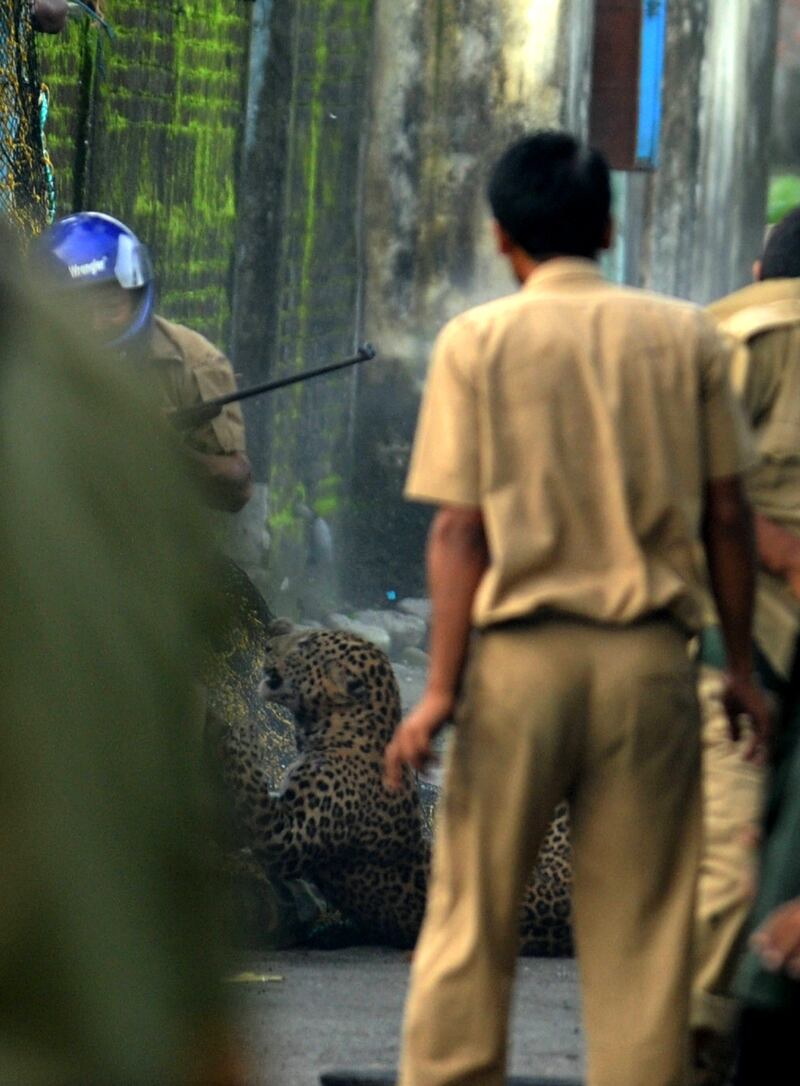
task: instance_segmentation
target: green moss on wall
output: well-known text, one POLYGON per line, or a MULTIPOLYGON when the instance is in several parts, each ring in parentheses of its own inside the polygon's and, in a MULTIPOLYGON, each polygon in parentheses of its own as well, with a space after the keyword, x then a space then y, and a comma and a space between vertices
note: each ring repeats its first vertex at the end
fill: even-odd
MULTIPOLYGON (((350 353, 357 331, 359 257, 355 226, 358 211, 359 157, 368 88, 372 0, 300 0, 293 5, 292 76, 284 102, 275 105, 286 110, 287 126, 281 265, 274 372, 301 370, 350 353)), ((294 520, 273 516, 271 566, 274 588, 284 587, 280 608, 295 613, 314 603, 306 599, 303 574, 308 556, 310 527, 316 515, 336 524, 343 504, 339 487, 330 482, 347 472, 347 431, 351 409, 351 377, 339 375, 272 398, 269 426, 270 467, 268 476, 272 510, 294 509, 294 520), (297 479, 305 480, 306 501, 296 502, 297 479)))
POLYGON ((235 240, 239 139, 244 108, 250 7, 232 0, 202 0, 164 5, 147 0, 111 0, 105 8, 116 35, 112 43, 92 23, 71 24, 65 36, 46 42, 41 63, 52 95, 49 143, 56 170, 61 213, 88 208, 104 210, 126 221, 150 244, 159 278, 162 311, 172 318, 184 321, 218 341, 227 341, 230 312, 231 269, 235 240))

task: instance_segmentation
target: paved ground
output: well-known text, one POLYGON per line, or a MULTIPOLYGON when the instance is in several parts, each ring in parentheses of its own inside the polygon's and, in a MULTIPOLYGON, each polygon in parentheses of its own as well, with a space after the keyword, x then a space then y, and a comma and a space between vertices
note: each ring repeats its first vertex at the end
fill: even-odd
MULTIPOLYGON (((316 1086, 322 1070, 353 1068, 370 1071, 396 1065, 398 1031, 409 966, 407 954, 370 948, 328 952, 295 950, 242 959, 241 970, 280 976, 281 981, 236 984, 242 1004, 246 1037, 256 1070, 251 1086, 316 1086)), ((580 1079, 582 1068, 582 1043, 578 1021, 578 995, 573 961, 520 959, 513 1025, 511 1071, 516 1074, 541 1075, 580 1079)))

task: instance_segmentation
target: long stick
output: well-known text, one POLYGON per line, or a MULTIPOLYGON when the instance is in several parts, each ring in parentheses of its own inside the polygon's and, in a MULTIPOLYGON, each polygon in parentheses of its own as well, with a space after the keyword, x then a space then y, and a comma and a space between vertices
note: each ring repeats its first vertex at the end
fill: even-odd
POLYGON ((170 416, 170 420, 175 427, 182 430, 190 430, 216 417, 225 405, 240 401, 327 374, 368 361, 376 357, 376 349, 368 343, 361 346, 355 355, 342 361, 277 379, 244 389, 235 391, 191 407, 175 411, 170 416))

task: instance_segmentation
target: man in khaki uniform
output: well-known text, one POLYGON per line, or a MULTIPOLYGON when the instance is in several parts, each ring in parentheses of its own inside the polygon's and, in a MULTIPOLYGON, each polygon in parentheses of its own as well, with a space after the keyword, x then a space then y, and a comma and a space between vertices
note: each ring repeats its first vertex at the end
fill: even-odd
MULTIPOLYGON (((67 280, 72 300, 96 339, 117 365, 126 366, 136 375, 143 392, 166 414, 193 406, 236 389, 234 373, 227 357, 200 334, 155 315, 155 279, 148 250, 124 223, 101 212, 84 212, 59 220, 43 234, 39 244, 41 259, 62 283, 67 280)), ((246 454, 243 418, 238 404, 230 404, 214 419, 181 436, 180 447, 206 505, 230 514, 240 511, 252 495, 252 471, 246 454)), ((190 721, 194 734, 192 743, 201 765, 205 733, 215 726, 204 684, 196 683, 196 697, 190 721)), ((200 780, 200 788, 205 791, 208 783, 200 780)))
POLYGON ((446 786, 439 812, 427 913, 415 957, 406 1014, 400 1080, 403 1086, 500 1086, 504 1081, 507 1020, 516 951, 519 898, 556 802, 568 796, 573 819, 575 935, 581 972, 590 1086, 684 1086, 688 1071, 689 955, 700 839, 699 779, 700 723, 687 639, 701 624, 701 594, 692 555, 702 532, 730 658, 726 698, 732 718, 744 711, 765 727, 766 709, 752 674, 750 635, 753 579, 750 515, 738 479, 748 454, 742 421, 726 380, 730 349, 699 309, 605 283, 593 259, 609 240, 610 185, 606 162, 564 133, 540 133, 511 146, 496 166, 488 189, 500 245, 523 289, 516 294, 469 311, 447 325, 436 343, 406 488, 409 497, 440 505, 428 543, 428 567, 433 607, 431 670, 421 703, 401 725, 386 753, 386 785, 395 787, 406 763, 420 768, 430 755, 430 741, 458 706, 446 786), (470 628, 477 629, 464 669, 470 628))
MULTIPOLYGON (((780 699, 800 631, 800 210, 791 213, 772 231, 761 260, 754 266, 755 283, 713 304, 709 311, 720 327, 739 344, 732 365, 733 385, 756 436, 758 462, 747 478, 747 490, 754 509, 759 567, 754 630, 763 680, 780 699)), ((703 632, 701 692, 703 708, 705 843, 698 889, 697 965, 692 1013, 697 1053, 696 1084, 725 1082, 737 1007, 731 993, 731 983, 741 955, 756 878, 757 829, 760 821, 765 769, 743 759, 741 750, 729 741, 718 697, 724 660, 718 629, 712 625, 703 632)))
MULTIPOLYGON (((232 367, 227 357, 201 335, 185 327, 155 316, 146 360, 160 389, 164 404, 171 410, 180 410, 235 391, 236 383, 232 367)), ((237 512, 245 505, 252 493, 252 474, 246 452, 244 421, 239 403, 227 404, 217 417, 187 434, 186 443, 210 504, 229 512, 237 512)))
MULTIPOLYGON (((40 246, 47 260, 61 278, 68 277, 76 298, 83 302, 98 341, 142 370, 167 411, 181 410, 236 389, 234 372, 226 356, 198 333, 154 315, 155 281, 148 251, 132 231, 119 220, 100 212, 84 212, 59 220, 43 236, 40 246)), ((252 471, 246 455, 243 417, 238 404, 229 404, 218 417, 186 435, 185 448, 208 505, 229 512, 238 512, 248 501, 252 492, 252 471)))

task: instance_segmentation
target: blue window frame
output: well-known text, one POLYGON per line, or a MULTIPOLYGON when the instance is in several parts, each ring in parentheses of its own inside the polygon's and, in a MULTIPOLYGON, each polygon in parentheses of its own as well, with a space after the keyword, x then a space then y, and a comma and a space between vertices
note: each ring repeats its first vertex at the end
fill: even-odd
POLYGON ((662 82, 664 69, 667 15, 668 0, 642 0, 641 55, 639 91, 638 126, 636 144, 636 168, 653 169, 658 165, 659 140, 662 110, 662 82))

